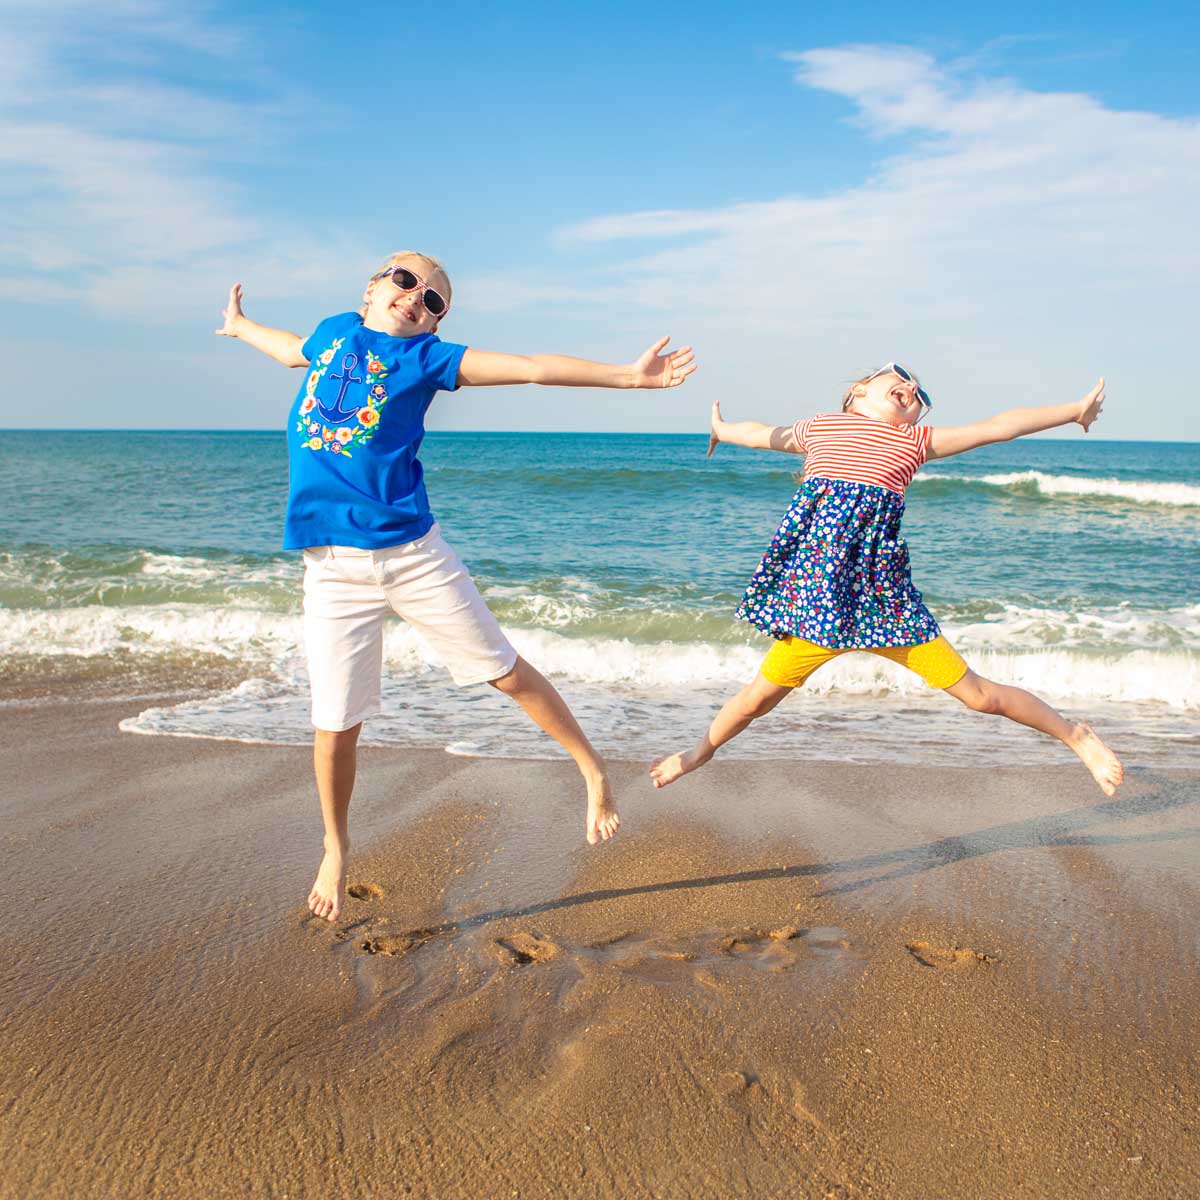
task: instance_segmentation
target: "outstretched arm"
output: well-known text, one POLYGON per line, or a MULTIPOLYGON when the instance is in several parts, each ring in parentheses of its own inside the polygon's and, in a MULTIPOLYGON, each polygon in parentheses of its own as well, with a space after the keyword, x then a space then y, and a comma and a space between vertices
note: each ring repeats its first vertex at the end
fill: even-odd
POLYGON ((623 365, 607 364, 559 355, 514 355, 467 349, 461 358, 457 383, 467 386, 538 383, 545 385, 620 388, 654 388, 679 386, 697 368, 690 346, 668 353, 662 353, 669 339, 664 337, 644 352, 635 362, 623 365))
POLYGON ((216 335, 238 338, 288 367, 307 367, 309 363, 302 353, 303 339, 294 333, 261 325, 247 318, 241 308, 242 286, 239 282, 231 287, 227 306, 223 311, 224 323, 222 328, 215 330, 216 335))
POLYGON ((1100 414, 1105 397, 1105 382, 1102 376, 1092 390, 1079 401, 1059 405, 1009 410, 977 424, 952 428, 934 428, 931 433, 929 460, 951 456, 985 445, 1008 440, 1073 423, 1079 423, 1086 432, 1100 414))
POLYGON ((795 441, 794 427, 774 427, 755 421, 729 422, 722 418, 718 401, 713 404, 711 430, 707 456, 711 457, 717 445, 723 442, 746 447, 793 453, 800 453, 795 441))

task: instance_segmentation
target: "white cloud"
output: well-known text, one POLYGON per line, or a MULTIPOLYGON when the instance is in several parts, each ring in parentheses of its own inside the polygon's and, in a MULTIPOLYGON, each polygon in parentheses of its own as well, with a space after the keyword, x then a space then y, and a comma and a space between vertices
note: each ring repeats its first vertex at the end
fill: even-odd
POLYGON ((298 282, 317 278, 325 287, 341 277, 347 261, 372 262, 366 251, 345 238, 321 239, 274 213, 261 212, 236 180, 245 160, 292 153, 277 133, 289 126, 278 117, 289 105, 288 85, 272 78, 245 33, 219 24, 199 5, 185 12, 163 0, 114 0, 98 8, 75 0, 48 0, 35 6, 0 2, 0 17, 6 22, 6 74, 0 82, 0 171, 4 203, 0 223, 0 294, 34 303, 81 298, 103 315, 164 322, 193 312, 197 294, 212 294, 215 310, 233 278, 254 277, 259 297, 288 295, 298 282), (163 83, 163 69, 204 80, 203 86, 163 83), (181 62, 193 63, 197 71, 179 71, 181 62))
POLYGON ((1149 395, 1159 390, 1165 365, 1147 354, 1148 343, 1186 346, 1193 340, 1194 279, 1200 260, 1195 215, 1200 209, 1200 122, 1150 113, 1114 111, 1088 95, 1036 92, 1005 79, 981 79, 941 66, 927 54, 902 48, 852 46, 787 54, 799 84, 843 96, 853 106, 850 124, 889 149, 863 184, 830 192, 815 178, 802 194, 714 209, 618 213, 560 229, 559 243, 628 242, 624 273, 694 341, 741 357, 740 371, 719 368, 721 383, 752 383, 754 391, 794 394, 797 374, 829 386, 887 358, 910 356, 937 366, 937 379, 978 395, 981 405, 1049 400, 1064 388, 1081 389, 1100 368, 1149 395), (1003 378, 983 364, 1007 363, 1003 378))

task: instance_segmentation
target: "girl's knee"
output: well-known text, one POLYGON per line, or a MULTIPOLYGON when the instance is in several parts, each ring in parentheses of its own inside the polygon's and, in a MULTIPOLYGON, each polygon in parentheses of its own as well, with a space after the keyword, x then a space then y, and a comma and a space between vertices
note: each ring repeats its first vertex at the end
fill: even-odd
POLYGON ((511 695, 521 690, 526 684, 524 677, 524 663, 522 659, 518 658, 511 669, 504 676, 488 681, 488 685, 507 695, 511 695))
POLYGON ((1001 712, 1001 701, 997 684, 972 672, 968 672, 959 682, 946 691, 972 710, 989 714, 995 714, 1001 712))
POLYGON ((770 684, 770 691, 764 688, 763 681, 759 680, 745 688, 739 697, 740 714, 746 719, 755 720, 769 713, 791 689, 770 684))
POLYGON ((330 751, 334 751, 356 745, 362 729, 362 721, 347 730, 333 731, 316 728, 314 732, 315 743, 319 748, 330 751))

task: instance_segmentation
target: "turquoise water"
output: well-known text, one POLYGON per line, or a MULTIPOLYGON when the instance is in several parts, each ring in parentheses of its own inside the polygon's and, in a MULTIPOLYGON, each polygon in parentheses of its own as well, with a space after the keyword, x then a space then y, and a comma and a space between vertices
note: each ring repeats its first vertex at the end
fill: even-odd
MULTIPOLYGON (((520 650, 558 682, 598 740, 611 752, 641 757, 701 729, 713 706, 755 671, 766 641, 730 615, 791 494, 797 459, 724 447, 706 461, 704 436, 429 434, 422 456, 434 511, 520 650)), ((298 632, 299 556, 278 550, 287 483, 282 434, 7 432, 0 498, 0 653, 178 658, 211 652, 244 666, 246 681, 238 693, 177 709, 149 711, 136 725, 143 730, 298 742, 308 736, 298 632)), ((1091 441, 1082 437, 991 446, 926 468, 910 488, 905 523, 916 581, 947 633, 979 672, 1036 689, 1066 711, 1094 716, 1151 761, 1193 761, 1200 674, 1200 445, 1091 441)), ((731 751, 801 756, 960 758, 964 748, 986 761, 1054 755, 1033 736, 966 715, 891 665, 858 654, 835 663, 731 751)), ((374 740, 447 746, 464 753, 548 754, 545 742, 487 689, 455 691, 398 623, 387 640, 387 715, 368 726, 374 740)))

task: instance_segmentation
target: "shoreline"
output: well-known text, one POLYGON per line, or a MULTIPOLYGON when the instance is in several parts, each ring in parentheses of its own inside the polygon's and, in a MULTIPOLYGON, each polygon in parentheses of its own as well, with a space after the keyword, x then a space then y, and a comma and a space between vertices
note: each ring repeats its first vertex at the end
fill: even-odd
MULTIPOLYGON (((125 732, 296 749, 311 745, 307 692, 266 662, 248 663, 207 653, 184 659, 118 653, 105 657, 9 655, 0 694, 0 709, 123 699, 132 709, 123 718, 125 732)), ((867 767, 886 762, 910 766, 985 770, 1011 765, 1050 770, 1075 762, 1070 752, 1053 741, 1004 722, 990 721, 927 689, 876 694, 841 693, 835 686, 832 692, 807 689, 723 750, 722 762, 800 762, 810 769, 851 764, 867 767)), ((432 672, 407 683, 384 676, 384 712, 368 722, 359 745, 439 753, 491 761, 567 761, 567 757, 500 695, 453 688, 432 672)), ((691 689, 687 709, 669 693, 619 696, 611 687, 569 679, 557 681, 584 728, 609 762, 646 763, 692 741, 729 693, 721 688, 691 689)), ((1052 701, 1069 720, 1088 721, 1131 769, 1200 770, 1200 739, 1184 712, 1153 705, 1052 701)))
POLYGON ((656 794, 638 764, 613 764, 625 824, 613 842, 592 851, 582 843, 583 794, 569 762, 457 758, 444 752, 365 747, 353 814, 355 898, 336 928, 313 919, 302 906, 320 853, 320 821, 303 749, 117 733, 128 700, 0 708, 0 767, 10 785, 0 806, 9 856, 4 943, 3 1197, 99 1195, 594 1196, 1156 1196, 1200 1193, 1197 1141, 1200 947, 1194 929, 1200 771, 1136 771, 1111 802, 1075 767, 997 769, 718 762, 656 794))

